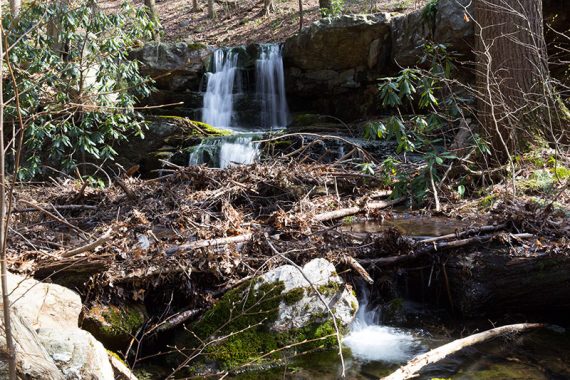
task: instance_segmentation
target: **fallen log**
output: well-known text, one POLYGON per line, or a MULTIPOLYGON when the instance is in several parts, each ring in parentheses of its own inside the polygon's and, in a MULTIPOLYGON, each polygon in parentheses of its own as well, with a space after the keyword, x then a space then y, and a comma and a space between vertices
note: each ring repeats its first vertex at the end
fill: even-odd
POLYGON ((349 266, 357 272, 367 283, 372 284, 374 283, 374 281, 370 275, 368 273, 357 260, 350 256, 344 256, 341 261, 343 263, 349 266))
POLYGON ((316 215, 312 218, 313 222, 322 222, 329 221, 353 215, 368 210, 374 210, 386 208, 397 204, 403 201, 405 198, 398 198, 398 199, 387 201, 383 201, 371 202, 362 207, 357 206, 353 207, 336 210, 323 213, 316 215))
MULTIPOLYGON (((395 256, 367 259, 359 259, 360 264, 368 265, 385 266, 392 265, 414 260, 428 253, 445 249, 464 247, 476 243, 481 244, 492 240, 503 235, 499 233, 497 234, 492 234, 476 236, 469 238, 446 242, 432 243, 419 248, 412 253, 407 255, 395 256)), ((513 239, 525 239, 534 237, 536 235, 525 233, 519 234, 508 234, 507 236, 513 239)), ((424 241, 420 241, 419 243, 424 243, 424 241)))
POLYGON ((195 241, 190 243, 185 244, 168 248, 166 251, 166 255, 171 255, 177 253, 189 251, 199 248, 203 248, 215 246, 225 245, 233 243, 239 243, 243 242, 248 241, 252 238, 253 234, 251 233, 240 235, 228 237, 212 239, 195 241))
POLYGON ((112 235, 112 229, 108 229, 103 235, 96 240, 83 246, 67 251, 62 253, 61 256, 66 258, 75 256, 81 253, 93 250, 98 246, 101 245, 110 239, 112 235))
POLYGON ((417 374, 426 366, 437 362, 452 354, 457 352, 467 347, 493 339, 499 336, 507 334, 520 333, 530 330, 544 327, 544 325, 539 323, 522 323, 503 326, 495 328, 460 339, 456 340, 432 350, 424 354, 417 356, 388 376, 382 378, 382 380, 401 380, 410 379, 418 376, 417 374))

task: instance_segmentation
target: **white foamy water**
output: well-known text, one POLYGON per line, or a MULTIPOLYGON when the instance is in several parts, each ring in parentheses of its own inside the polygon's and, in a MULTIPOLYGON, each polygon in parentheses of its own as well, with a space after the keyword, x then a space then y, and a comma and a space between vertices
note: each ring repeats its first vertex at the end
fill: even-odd
POLYGON ((236 77, 238 58, 238 54, 230 50, 217 49, 214 53, 212 59, 212 72, 207 74, 207 89, 204 95, 204 104, 202 117, 202 121, 219 128, 230 128, 233 115, 233 96, 234 84, 236 77))
POLYGON ((225 168, 233 164, 250 164, 254 162, 258 154, 258 144, 254 144, 252 141, 252 137, 241 137, 231 142, 226 142, 221 145, 219 155, 219 168, 225 168))
MULTIPOLYGON (((375 322, 378 320, 376 311, 367 309, 367 301, 362 301, 358 313, 350 328, 350 333, 344 338, 343 343, 346 347, 350 348, 353 357, 365 361, 378 361, 394 363, 399 363, 404 362, 412 358, 420 345, 420 343, 409 333, 395 328, 379 325, 375 322)), ((367 292, 364 292, 362 299, 367 300, 368 296, 367 292)))
POLYGON ((189 155, 188 165, 196 165, 206 163, 211 166, 221 168, 225 168, 233 164, 250 164, 254 162, 259 154, 259 144, 253 141, 253 135, 234 135, 230 136, 203 140, 198 146, 197 145, 189 155))
POLYGON ((284 128, 288 123, 289 113, 286 98, 284 72, 281 46, 277 44, 266 44, 260 46, 260 53, 259 58, 256 62, 256 88, 257 94, 261 101, 261 126, 265 128, 284 128))

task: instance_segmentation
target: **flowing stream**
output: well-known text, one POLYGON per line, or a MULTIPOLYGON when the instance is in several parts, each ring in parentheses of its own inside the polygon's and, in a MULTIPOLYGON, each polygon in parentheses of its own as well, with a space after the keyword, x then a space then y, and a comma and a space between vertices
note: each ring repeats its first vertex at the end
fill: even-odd
POLYGON ((224 168, 232 164, 249 164, 254 162, 259 155, 259 147, 255 141, 261 133, 286 127, 289 120, 289 113, 286 99, 283 63, 281 52, 281 46, 277 44, 265 44, 259 46, 259 56, 256 61, 255 78, 255 93, 245 95, 256 99, 258 120, 254 126, 238 125, 234 103, 237 96, 243 96, 242 79, 238 65, 240 49, 219 49, 214 52, 212 60, 211 72, 207 73, 207 87, 204 96, 204 107, 202 113, 202 121, 218 128, 232 130, 235 135, 224 137, 205 139, 191 151, 188 161, 189 165, 206 163, 211 166, 224 168), (251 129, 257 130, 257 134, 251 132, 251 129))
POLYGON ((391 327, 378 325, 379 317, 378 309, 370 307, 368 301, 369 297, 368 290, 362 287, 360 305, 355 319, 351 325, 349 334, 344 338, 343 343, 346 347, 350 348, 353 358, 363 361, 369 362, 373 361, 389 363, 401 363, 407 361, 420 351, 422 347, 421 343, 409 332, 391 327))

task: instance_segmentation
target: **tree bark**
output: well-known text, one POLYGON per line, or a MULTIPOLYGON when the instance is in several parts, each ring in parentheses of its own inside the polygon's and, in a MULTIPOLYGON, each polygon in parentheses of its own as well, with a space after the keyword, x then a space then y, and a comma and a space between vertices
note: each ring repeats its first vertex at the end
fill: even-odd
POLYGON ((10 12, 13 18, 17 18, 19 14, 21 7, 21 0, 10 0, 10 12))
POLYGON ((208 18, 213 19, 215 18, 216 14, 215 15, 214 4, 214 0, 208 0, 208 18))
POLYGON ((197 0, 192 0, 192 12, 197 12, 199 11, 199 7, 198 2, 197 0))
POLYGON ((266 15, 268 15, 274 12, 275 8, 274 5, 273 0, 264 0, 264 10, 263 14, 266 15))
MULTIPOLYGON (((6 240, 7 226, 6 190, 5 165, 4 132, 4 110, 3 87, 3 80, 0 80, 0 258, 1 288, 3 308, 3 324, 2 329, 4 330, 8 360, 9 380, 16 380, 17 376, 16 369, 16 355, 12 332, 11 316, 8 283, 6 240)), ((0 38, 0 78, 4 78, 4 60, 6 57, 3 46, 3 38, 0 38)), ((0 19, 2 19, 2 11, 0 8, 0 19)))
MULTIPOLYGON (((149 14, 152 20, 155 24, 155 28, 157 28, 159 23, 159 18, 157 13, 156 10, 155 0, 144 0, 144 4, 148 9, 149 14)), ((155 30, 153 33, 153 39, 158 42, 160 39, 159 33, 155 30)))
POLYGON ((301 31, 303 27, 303 19, 304 15, 303 6, 303 0, 300 0, 298 1, 299 5, 299 31, 301 31))
POLYGON ((477 58, 477 88, 480 92, 478 103, 478 115, 482 128, 482 134, 491 143, 496 159, 500 162, 511 161, 512 154, 518 151, 533 134, 543 132, 539 114, 545 103, 545 85, 548 74, 546 50, 543 27, 542 0, 477 0, 475 4, 476 38, 475 47, 477 58))

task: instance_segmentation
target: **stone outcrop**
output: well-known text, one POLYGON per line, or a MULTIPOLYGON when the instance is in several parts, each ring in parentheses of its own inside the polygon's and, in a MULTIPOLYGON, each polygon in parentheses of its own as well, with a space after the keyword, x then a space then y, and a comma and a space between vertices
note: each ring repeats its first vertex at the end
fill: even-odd
POLYGON ((140 61, 141 65, 141 73, 155 78, 157 88, 161 90, 183 91, 188 90, 195 91, 198 86, 203 74, 205 68, 208 64, 212 49, 200 44, 195 44, 183 42, 175 43, 149 43, 140 48, 135 50, 130 53, 130 58, 140 61))
MULTIPOLYGON (((115 375, 106 350, 91 334, 78 328, 78 321, 82 306, 80 296, 72 291, 59 285, 43 283, 16 275, 9 274, 8 279, 12 309, 13 334, 16 345, 19 378, 31 379, 76 380, 84 379, 103 380, 113 380, 115 375)), ((7 377, 7 364, 4 358, 0 363, 0 378, 7 377)), ((6 345, 4 333, 0 333, 0 349, 5 351, 6 345)))
MULTIPOLYGON (((341 334, 346 331, 348 325, 356 315, 358 304, 355 294, 344 282, 336 272, 333 264, 321 258, 310 261, 302 268, 303 274, 295 266, 285 265, 274 269, 228 292, 198 321, 189 328, 192 332, 181 334, 176 338, 174 344, 180 349, 199 347, 204 342, 208 342, 202 353, 203 360, 202 365, 195 363, 192 368, 199 370, 220 369, 230 369, 257 360, 265 354, 280 351, 293 344, 297 352, 323 346, 333 348, 337 343, 334 325, 330 314, 314 288, 321 294, 325 302, 334 314, 341 334)), ((275 356, 265 356, 265 361, 271 361, 275 356)), ((181 356, 176 363, 185 358, 181 356)))

